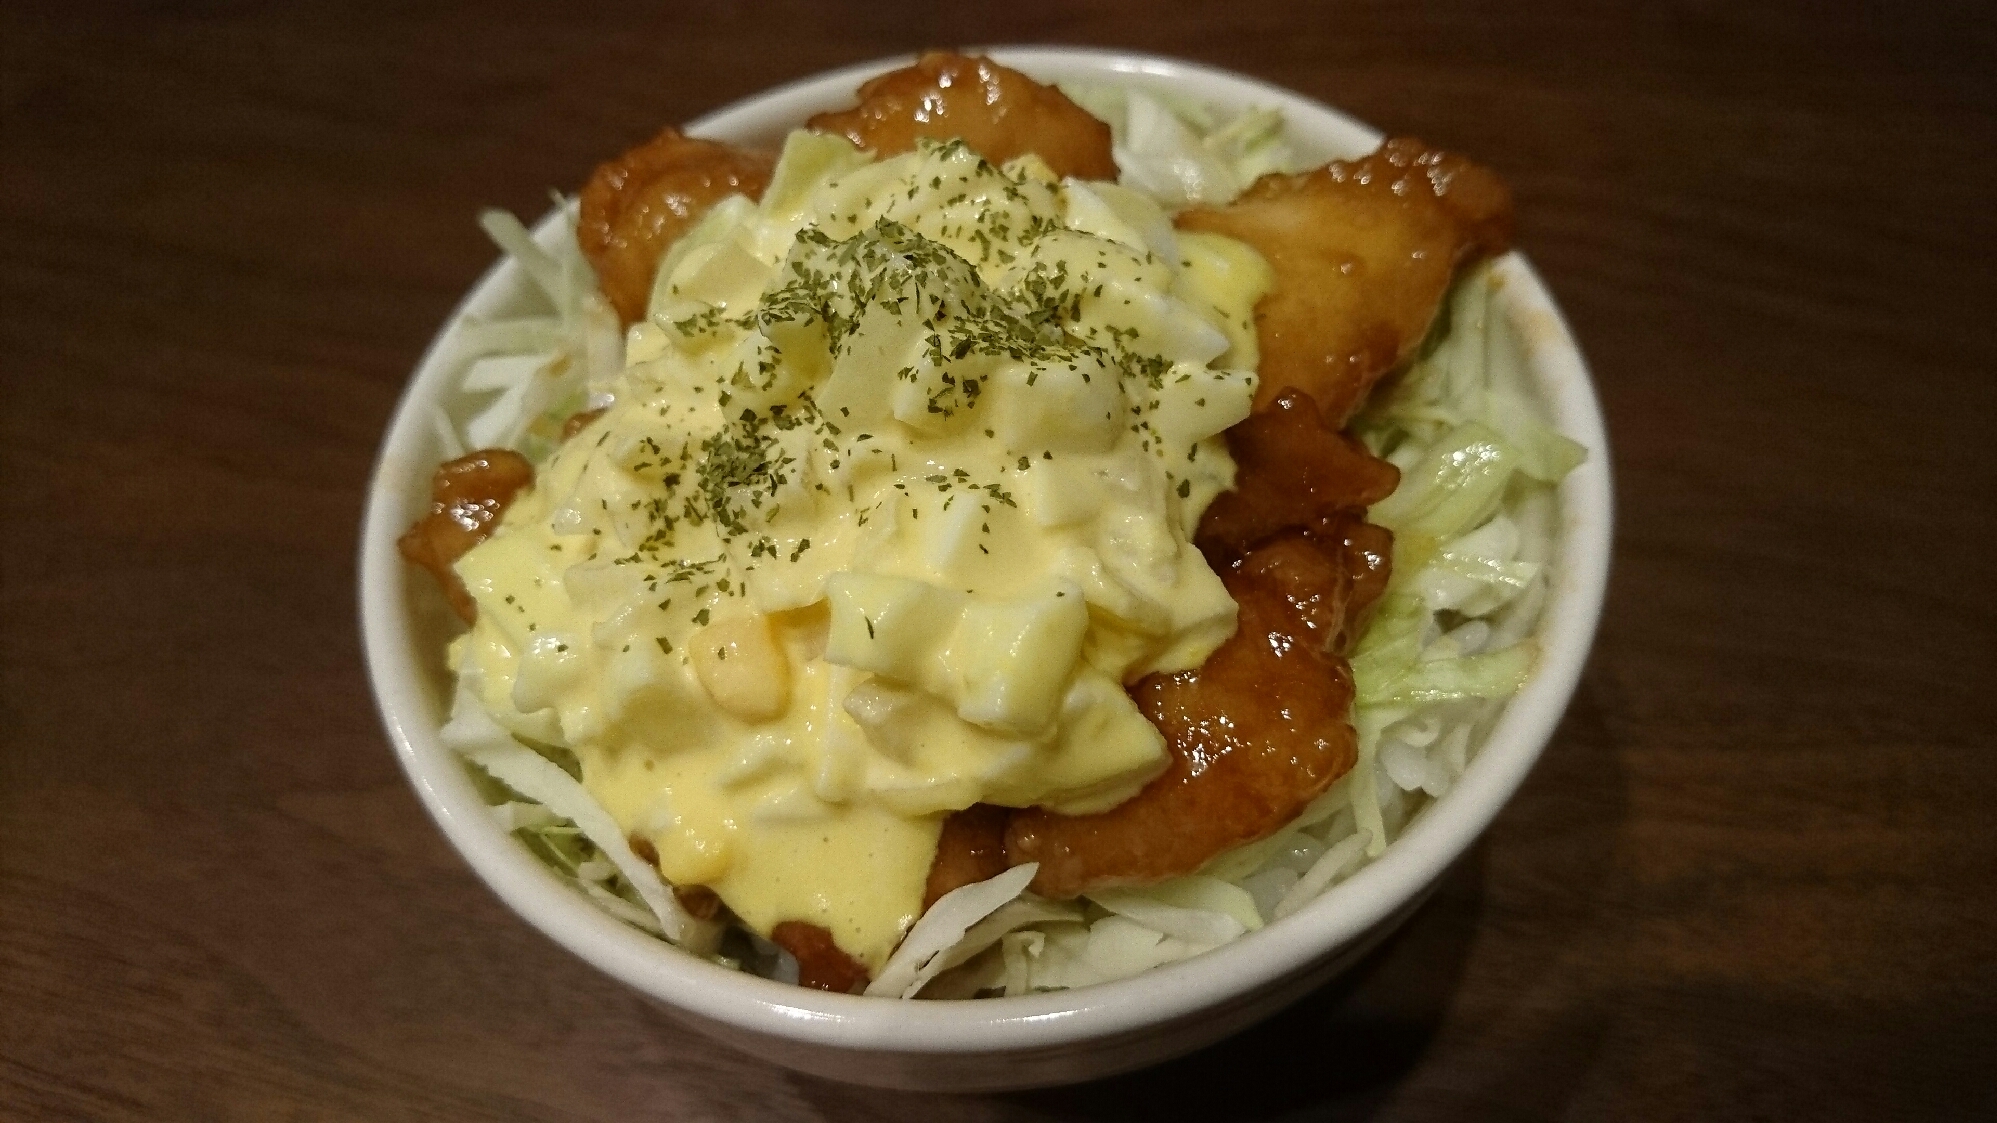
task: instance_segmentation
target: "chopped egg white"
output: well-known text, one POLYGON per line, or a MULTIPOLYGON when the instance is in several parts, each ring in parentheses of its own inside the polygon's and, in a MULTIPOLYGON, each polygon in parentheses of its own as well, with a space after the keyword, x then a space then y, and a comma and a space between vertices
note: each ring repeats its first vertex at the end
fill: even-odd
POLYGON ((662 262, 649 319, 629 331, 626 370, 595 391, 610 407, 554 453, 493 535, 457 563, 480 612, 451 661, 497 719, 520 736, 573 750, 588 788, 624 829, 653 843, 668 881, 710 887, 755 930, 793 919, 825 926, 843 949, 877 972, 917 916, 943 816, 976 802, 1094 812, 1126 799, 1166 765, 1165 745, 1123 689, 1142 674, 1195 667, 1235 629, 1235 606, 1190 539, 1202 510, 1234 477, 1221 432, 1248 414, 1255 385, 1252 309, 1271 281, 1266 263, 1239 242, 1176 233, 1154 202, 1113 184, 1058 181, 1032 156, 997 169, 955 143, 876 161, 838 137, 793 133, 760 205, 738 197, 715 207, 662 262))

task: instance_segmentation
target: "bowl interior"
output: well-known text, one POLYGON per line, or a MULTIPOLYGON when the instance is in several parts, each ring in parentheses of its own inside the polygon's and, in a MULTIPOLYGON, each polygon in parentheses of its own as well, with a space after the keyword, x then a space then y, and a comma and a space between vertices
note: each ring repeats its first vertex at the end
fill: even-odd
MULTIPOLYGON (((604 914, 545 869, 487 814, 461 763, 436 737, 450 691, 441 651, 456 624, 434 596, 417 597, 416 576, 398 558, 394 540, 427 506, 427 481, 443 450, 430 419, 436 406, 451 407, 465 355, 459 327, 467 316, 496 316, 524 307, 530 290, 522 272, 508 259, 489 270, 446 322, 416 370, 387 433, 372 478, 361 546, 361 610, 367 660, 381 714, 405 771, 431 815, 483 879, 527 921, 608 973, 689 1013, 746 1031, 839 1047, 921 1053, 1042 1048, 1134 1030, 1221 1004, 1307 968, 1415 900, 1484 829, 1530 768, 1566 706, 1589 648, 1605 585, 1611 519, 1607 444, 1586 367, 1551 297, 1523 258, 1515 253, 1498 262, 1500 307, 1522 331, 1531 370, 1557 427, 1589 449, 1589 459, 1560 486, 1561 531, 1541 634, 1543 658, 1534 678, 1514 698, 1454 789, 1419 813, 1384 855, 1297 913, 1206 954, 1116 982, 1031 997, 903 1003, 810 991, 731 971, 676 951, 604 914)), ((1274 106, 1283 111, 1299 149, 1315 160, 1360 154, 1377 145, 1379 133, 1307 98, 1243 76, 1175 60, 1110 51, 1048 48, 993 48, 992 56, 1042 80, 1110 80, 1161 88, 1223 107, 1274 106)), ((847 105, 861 80, 909 60, 887 59, 802 80, 717 111, 690 125, 690 131, 743 144, 772 146, 813 111, 847 105)), ((552 214, 535 231, 545 243, 561 234, 552 214)))

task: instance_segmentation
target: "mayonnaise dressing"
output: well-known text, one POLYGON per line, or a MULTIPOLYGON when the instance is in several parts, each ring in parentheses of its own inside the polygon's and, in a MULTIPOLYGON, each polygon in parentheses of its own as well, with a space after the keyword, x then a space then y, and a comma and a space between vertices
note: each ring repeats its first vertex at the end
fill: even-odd
POLYGON ((521 736, 574 751, 587 788, 626 830, 653 843, 668 881, 710 887, 754 930, 795 919, 825 926, 840 946, 876 972, 917 916, 943 816, 979 801, 1086 813, 1116 805, 1165 767, 1165 745, 1123 689, 1141 675, 1195 667, 1234 630, 1235 604, 1189 539, 1203 509, 1234 477, 1221 432, 1247 415, 1255 388, 1252 307, 1270 284, 1267 264, 1237 241, 1176 233, 1156 204, 1113 184, 1058 181, 1032 156, 998 170, 955 143, 876 161, 838 137, 793 133, 760 205, 737 196, 715 207, 662 261, 649 318, 629 331, 626 370, 596 391, 610 407, 554 453, 493 535, 457 564, 479 607, 476 627, 452 647, 452 664, 500 722, 521 736))

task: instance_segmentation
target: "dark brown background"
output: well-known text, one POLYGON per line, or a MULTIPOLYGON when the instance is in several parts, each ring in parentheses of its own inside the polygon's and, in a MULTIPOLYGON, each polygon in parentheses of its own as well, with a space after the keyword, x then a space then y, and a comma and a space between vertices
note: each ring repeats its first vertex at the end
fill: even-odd
POLYGON ((0 1117, 122 1120, 1161 1119, 1211 1095, 1210 1118, 1859 1120, 1997 1114, 1997 787, 1993 629, 1995 40, 1980 6, 1480 3, 992 4, 952 17, 920 3, 642 5, 585 15, 539 0, 415 17, 394 3, 320 14, 242 4, 6 6, 0 230, 4 439, 5 772, 0 801, 0 1117), (482 889, 417 807, 377 726, 358 659, 353 562, 364 475, 398 390, 435 326, 494 255, 471 220, 486 203, 534 214, 599 160, 667 123, 803 74, 923 44, 1061 40, 1168 52, 1240 69, 1492 162, 1518 189, 1523 238, 1592 358, 1616 444, 1620 522, 1614 583, 1597 650, 1570 715, 1518 799, 1407 930, 1354 975, 1262 1028, 1187 1061, 1093 1087, 959 1100, 870 1092, 791 1075, 699 1039, 525 927, 482 889))

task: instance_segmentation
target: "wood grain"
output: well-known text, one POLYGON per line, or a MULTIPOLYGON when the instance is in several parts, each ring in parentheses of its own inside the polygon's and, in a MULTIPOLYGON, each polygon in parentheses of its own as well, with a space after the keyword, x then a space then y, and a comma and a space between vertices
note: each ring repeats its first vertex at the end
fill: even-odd
POLYGON ((0 17, 0 346, 5 376, 0 597, 5 753, 0 785, 0 1118, 112 1120, 1159 1119, 1208 1102, 1213 1118, 1906 1120, 1997 1113, 1997 704, 1993 618, 1997 119, 1992 22, 1973 5, 1583 4, 1016 3, 944 9, 914 2, 580 6, 499 1, 422 15, 399 6, 13 4, 0 17), (696 1037, 526 928, 479 885, 421 813, 378 730, 360 667, 352 590, 358 508, 378 433, 428 336, 493 255, 470 219, 482 204, 528 212, 655 127, 818 69, 935 43, 1115 43, 1239 68, 1495 164, 1519 192, 1523 244, 1564 304, 1594 364, 1615 442, 1620 528, 1610 608, 1582 690, 1538 772, 1433 903, 1359 971, 1271 1023, 1187 1061, 1101 1085, 1011 1097, 940 1098, 867 1092, 791 1075, 696 1037))

